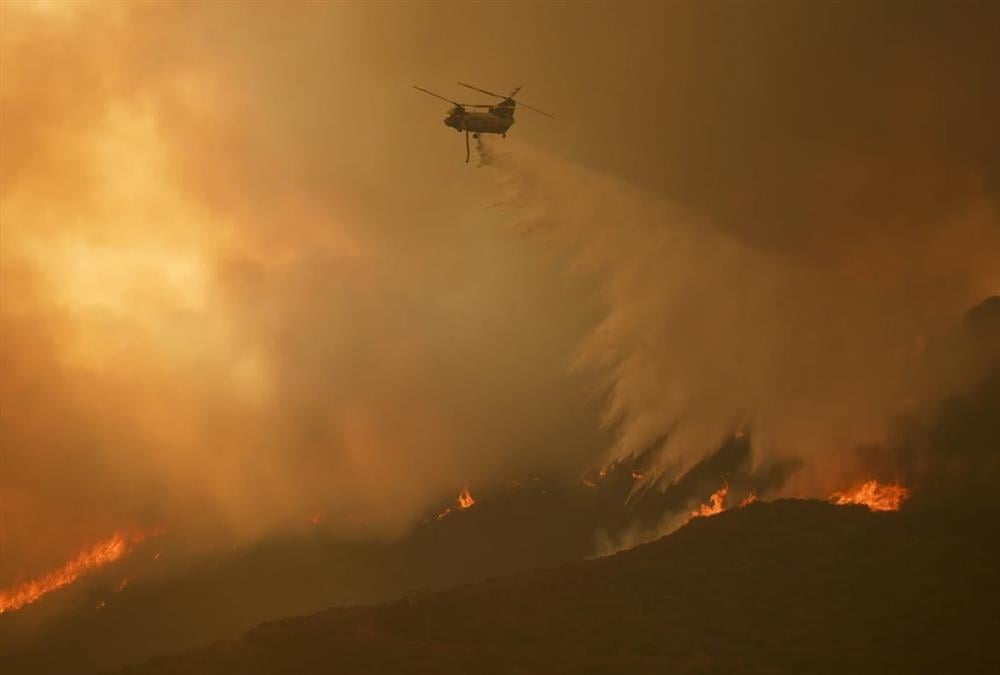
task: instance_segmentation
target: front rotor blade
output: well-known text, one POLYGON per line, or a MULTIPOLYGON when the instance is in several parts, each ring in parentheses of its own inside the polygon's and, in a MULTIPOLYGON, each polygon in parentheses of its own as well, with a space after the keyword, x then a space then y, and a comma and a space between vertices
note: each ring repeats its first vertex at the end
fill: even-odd
POLYGON ((455 105, 464 105, 459 103, 435 93, 421 87, 414 85, 414 88, 422 92, 440 99, 455 105))
POLYGON ((508 98, 502 95, 479 88, 462 82, 458 82, 459 85, 475 90, 480 92, 503 99, 508 98))

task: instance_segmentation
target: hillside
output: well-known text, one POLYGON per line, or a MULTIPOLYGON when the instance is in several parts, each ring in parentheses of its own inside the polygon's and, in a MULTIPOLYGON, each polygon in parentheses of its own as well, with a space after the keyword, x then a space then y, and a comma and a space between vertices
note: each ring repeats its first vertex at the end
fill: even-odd
POLYGON ((753 470, 748 439, 732 439, 666 492, 650 491, 629 500, 640 464, 605 466, 603 478, 595 471, 589 481, 536 478, 475 490, 475 506, 464 510, 452 507, 447 517, 435 518, 436 509, 404 536, 391 540, 340 537, 335 527, 305 524, 264 540, 194 555, 184 550, 183 532, 156 538, 132 555, 49 595, 19 611, 0 614, 0 659, 6 675, 87 675, 240 636, 258 624, 286 617, 306 615, 332 607, 375 604, 399 598, 415 590, 438 590, 582 560, 593 553, 598 532, 613 540, 630 527, 654 524, 666 514, 680 514, 719 487, 720 476, 727 475, 734 490, 764 494, 781 483, 784 467, 765 464, 753 470))
POLYGON ((566 673, 994 673, 1000 665, 993 640, 1000 629, 997 547, 979 518, 923 512, 874 514, 861 507, 839 507, 809 500, 755 504, 710 518, 697 519, 671 536, 618 555, 451 589, 414 595, 383 605, 334 609, 310 616, 265 624, 234 640, 125 669, 121 675, 329 673, 566 673))

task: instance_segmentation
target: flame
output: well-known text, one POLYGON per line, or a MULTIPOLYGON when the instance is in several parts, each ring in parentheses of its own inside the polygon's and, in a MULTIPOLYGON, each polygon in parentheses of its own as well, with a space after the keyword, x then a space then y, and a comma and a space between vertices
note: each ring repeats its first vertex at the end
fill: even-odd
POLYGON ((758 499, 755 493, 752 491, 740 502, 739 507, 743 507, 753 503, 757 501, 758 499))
POLYGON ((582 484, 590 488, 596 488, 596 483, 586 478, 585 478, 583 479, 582 480, 582 484))
POLYGON ((463 510, 469 508, 475 504, 475 500, 469 491, 468 487, 466 486, 459 495, 457 501, 459 508, 463 510))
POLYGON ((633 470, 631 473, 633 480, 641 480, 644 478, 644 474, 641 472, 633 470))
POLYGON ((131 534, 117 533, 82 551, 61 567, 43 576, 20 584, 0 592, 0 614, 17 610, 40 599, 44 595, 70 584, 83 575, 117 560, 132 550, 134 545, 151 536, 157 536, 163 532, 160 528, 152 531, 131 534))
POLYGON ((729 487, 727 482, 723 482, 722 487, 710 496, 710 504, 702 504, 697 510, 692 512, 692 517, 706 517, 715 515, 725 510, 724 501, 728 493, 729 487))
MULTIPOLYGON (((459 510, 464 510, 473 506, 477 502, 471 494, 467 486, 465 486, 457 498, 456 502, 459 510)), ((435 521, 439 521, 453 512, 452 507, 447 507, 433 518, 435 521)))
POLYGON ((882 484, 875 480, 870 480, 852 490, 833 493, 828 500, 838 505, 857 504, 866 505, 871 511, 897 511, 905 500, 909 497, 910 491, 905 487, 899 484, 882 484))

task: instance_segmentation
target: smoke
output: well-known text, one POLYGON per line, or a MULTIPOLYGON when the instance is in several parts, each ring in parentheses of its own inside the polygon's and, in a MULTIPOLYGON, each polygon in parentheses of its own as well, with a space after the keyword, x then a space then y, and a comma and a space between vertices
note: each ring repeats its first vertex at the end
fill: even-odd
POLYGON ((353 66, 349 27, 333 23, 326 7, 259 5, 234 24, 222 5, 7 3, 3 5, 2 328, 0 511, 0 588, 56 567, 81 548, 121 530, 160 525, 195 546, 267 534, 319 514, 330 529, 348 535, 384 537, 397 534, 463 488, 511 474, 552 470, 600 448, 592 407, 567 375, 567 355, 588 315, 585 306, 567 306, 558 276, 481 213, 488 194, 450 152, 433 163, 389 111, 344 105, 343 92, 376 101, 371 82, 353 66), (325 89, 302 88, 303 79, 325 83, 325 89))
POLYGON ((574 271, 595 280, 605 316, 579 349, 577 367, 598 373, 607 404, 603 421, 617 433, 609 460, 629 461, 654 446, 649 481, 668 487, 717 450, 737 430, 752 435, 756 462, 801 457, 807 467, 792 490, 823 495, 857 470, 855 448, 884 441, 891 418, 904 412, 918 416, 937 400, 964 387, 975 368, 961 344, 961 316, 972 298, 982 297, 1000 283, 996 266, 981 255, 982 250, 1000 251, 995 212, 982 194, 975 193, 932 230, 898 231, 883 226, 878 246, 846 236, 833 242, 838 253, 818 257, 805 250, 767 249, 720 229, 713 221, 620 181, 523 146, 493 159, 508 208, 537 241, 570 253, 574 271), (897 260, 901 250, 931 264, 924 266, 897 260))
POLYGON ((992 518, 997 508, 994 492, 1000 476, 1000 448, 997 441, 1000 436, 1000 296, 992 296, 969 311, 965 318, 966 339, 961 345, 977 364, 976 374, 968 387, 939 401, 923 415, 903 414, 892 420, 886 444, 858 447, 859 461, 876 477, 892 477, 914 487, 910 508, 978 512, 992 518))
POLYGON ((994 23, 968 11, 915 10, 906 2, 858 10, 849 3, 777 3, 752 10, 725 3, 652 3, 623 10, 583 2, 569 15, 557 5, 435 7, 413 3, 62 3, 38 1, 0 4, 2 158, 0 162, 0 585, 58 566, 77 550, 118 530, 157 524, 205 538, 255 537, 319 512, 341 533, 390 536, 468 484, 519 473, 579 469, 609 444, 596 421, 599 409, 616 441, 607 458, 634 456, 653 446, 649 485, 680 482, 741 428, 754 442, 745 472, 805 460, 789 490, 811 494, 851 471, 857 445, 882 440, 888 417, 964 388, 970 368, 956 330, 966 309, 999 288, 994 23), (467 78, 486 87, 522 85, 559 120, 535 125, 519 112, 511 137, 480 148, 481 172, 462 163, 460 137, 440 124, 435 103, 410 88, 467 78), (488 34, 466 28, 489 21, 488 34))

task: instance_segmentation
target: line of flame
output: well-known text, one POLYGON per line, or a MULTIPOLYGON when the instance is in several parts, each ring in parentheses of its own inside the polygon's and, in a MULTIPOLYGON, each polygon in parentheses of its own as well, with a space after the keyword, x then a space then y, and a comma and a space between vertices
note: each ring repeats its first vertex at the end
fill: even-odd
POLYGON ((875 480, 869 480, 853 490, 833 493, 828 500, 838 505, 858 504, 867 506, 871 511, 897 511, 905 500, 909 497, 910 491, 905 487, 899 484, 883 484, 875 480))
POLYGON ((10 611, 15 611, 38 600, 45 595, 70 584, 89 571, 102 567, 120 558, 131 550, 134 545, 149 537, 163 534, 160 528, 151 531, 131 534, 117 533, 82 551, 61 567, 42 576, 22 583, 6 590, 0 591, 0 614, 10 611))

